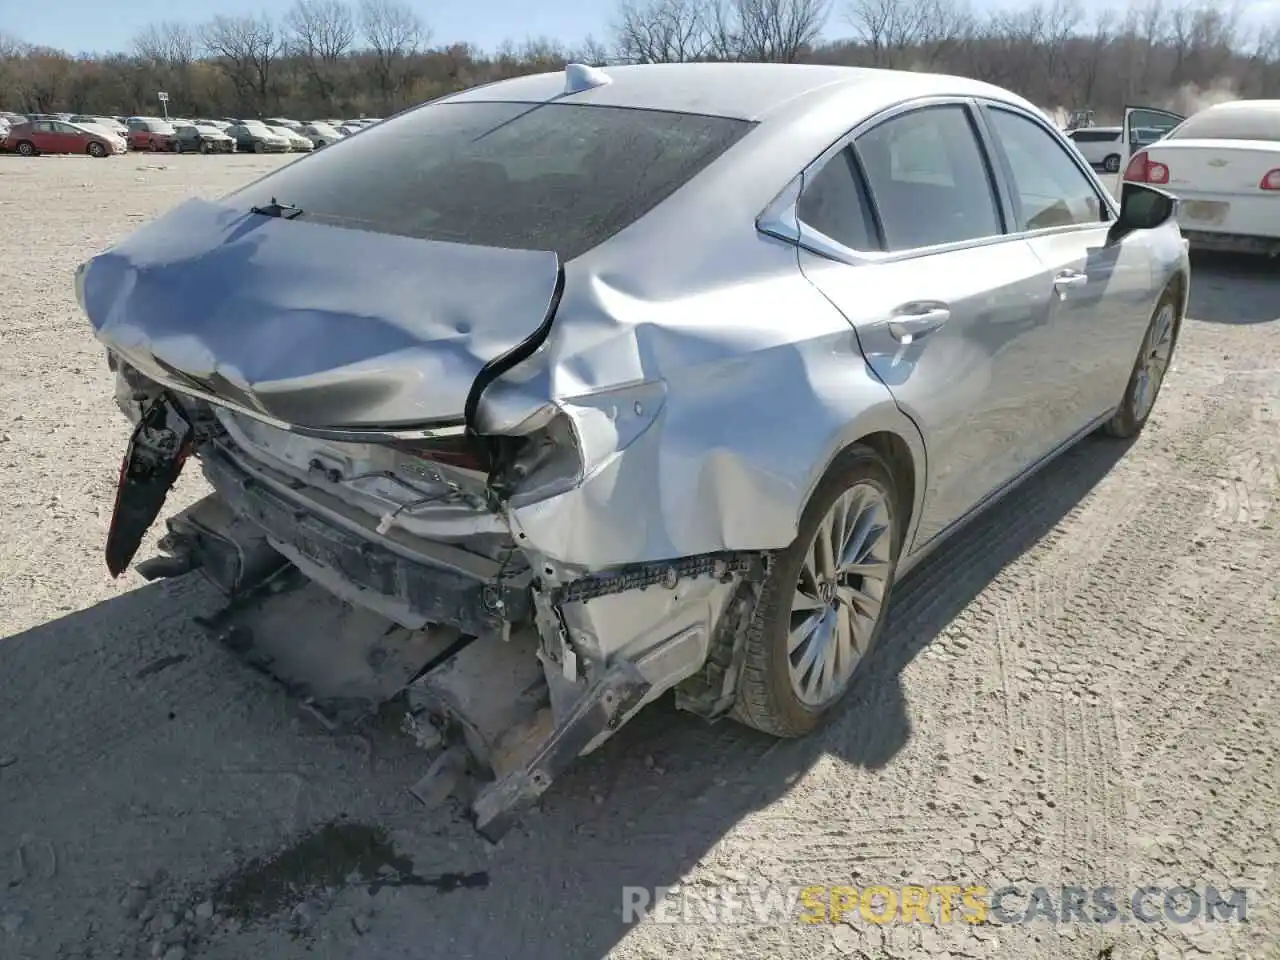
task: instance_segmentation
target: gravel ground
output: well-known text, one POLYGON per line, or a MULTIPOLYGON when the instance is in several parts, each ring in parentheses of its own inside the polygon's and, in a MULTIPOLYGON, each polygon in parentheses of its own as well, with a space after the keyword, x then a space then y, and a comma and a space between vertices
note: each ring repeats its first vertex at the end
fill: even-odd
MULTIPOLYGON (((208 642, 190 620, 217 601, 196 577, 147 585, 132 573, 111 582, 100 557, 127 425, 113 406, 104 360, 73 300, 74 265, 188 195, 218 196, 285 161, 278 158, 133 157, 109 160, 0 158, 0 215, 5 296, 0 337, 0 861, 0 957, 413 958, 767 956, 1083 958, 1270 957, 1280 939, 1275 886, 1280 808, 1276 761, 1280 732, 1280 278, 1264 266, 1224 260, 1197 263, 1191 310, 1172 374, 1147 432, 1131 447, 1090 440, 1013 495, 902 586, 892 633, 858 699, 820 738, 780 745, 728 723, 708 726, 658 705, 557 786, 542 806, 496 848, 477 838, 453 810, 425 815, 404 790, 422 771, 421 755, 390 731, 335 736, 312 724, 280 689, 208 642), (875 926, 857 917, 829 924, 623 924, 621 886, 940 883, 986 885, 1247 886, 1248 923, 875 926)), ((183 481, 174 508, 202 494, 199 480, 183 481)))

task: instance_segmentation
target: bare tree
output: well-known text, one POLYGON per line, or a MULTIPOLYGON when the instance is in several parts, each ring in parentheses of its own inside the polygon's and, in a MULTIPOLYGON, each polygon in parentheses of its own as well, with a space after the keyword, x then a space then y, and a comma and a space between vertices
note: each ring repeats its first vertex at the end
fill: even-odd
POLYGON ((614 29, 617 54, 626 61, 637 63, 684 62, 706 58, 712 49, 712 8, 703 0, 623 0, 614 29))
POLYGON ((968 14, 950 0, 851 0, 845 10, 845 17, 854 30, 854 39, 868 50, 871 65, 890 68, 918 64, 931 68, 963 36, 968 14))
POLYGON ((264 16, 217 16, 201 28, 200 34, 207 50, 225 73, 241 103, 254 109, 261 115, 268 110, 277 60, 284 48, 283 39, 271 21, 264 16))
POLYGON ((412 8, 400 0, 363 0, 360 9, 361 30, 372 55, 375 79, 385 100, 390 102, 408 82, 410 60, 429 39, 430 33, 412 8))
POLYGON ((751 60, 777 62, 798 62, 817 42, 829 16, 830 0, 733 0, 733 10, 736 15, 739 49, 742 56, 751 60))
POLYGON ((341 0, 297 0, 286 15, 285 22, 290 50, 300 59, 302 68, 320 101, 328 108, 333 102, 337 77, 342 62, 353 46, 356 32, 354 19, 351 8, 341 0))

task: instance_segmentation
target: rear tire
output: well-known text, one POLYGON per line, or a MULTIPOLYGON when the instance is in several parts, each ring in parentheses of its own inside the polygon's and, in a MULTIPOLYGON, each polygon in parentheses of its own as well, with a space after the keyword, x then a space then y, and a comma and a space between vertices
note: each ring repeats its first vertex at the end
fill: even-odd
POLYGON ((90 142, 87 147, 87 153, 94 158, 102 158, 106 156, 106 152, 102 144, 95 142, 90 142))
POLYGON ((1182 318, 1179 312, 1181 296, 1176 283, 1166 289, 1154 311, 1137 356, 1119 409, 1103 428, 1105 434, 1119 438, 1135 438, 1145 426, 1153 410, 1176 348, 1182 318))
POLYGON ((869 447, 856 445, 842 453, 818 485, 804 511, 795 541, 775 558, 747 632, 744 664, 733 715, 738 721, 778 738, 795 738, 809 733, 825 722, 861 676, 884 627, 902 540, 902 524, 892 472, 881 456, 869 447), (832 558, 836 575, 825 577, 821 568, 831 569, 832 558), (824 544, 836 544, 829 553, 824 544))
POLYGON ((32 143, 28 141, 20 141, 16 146, 17 151, 21 156, 28 157, 32 157, 37 156, 38 152, 32 143))
POLYGON ((1103 164, 1104 170, 1109 173, 1117 173, 1120 169, 1120 157, 1117 153, 1106 157, 1103 164))

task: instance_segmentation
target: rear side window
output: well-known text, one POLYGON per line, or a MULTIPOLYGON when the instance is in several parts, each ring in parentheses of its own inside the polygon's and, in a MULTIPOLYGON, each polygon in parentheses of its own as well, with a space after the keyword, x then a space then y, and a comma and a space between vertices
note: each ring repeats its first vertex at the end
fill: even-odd
POLYGON ((881 249, 876 231, 869 201, 849 148, 845 148, 827 162, 810 181, 807 177, 797 208, 797 215, 800 220, 837 242, 853 250, 867 251, 881 249))
POLYGON ((987 162, 965 108, 959 104, 919 108, 883 122, 857 138, 855 145, 880 217, 887 250, 896 251, 1002 235, 1003 231, 987 162))
POLYGON ((268 203, 273 198, 301 207, 303 219, 398 235, 503 248, 553 250, 565 261, 597 245, 651 210, 748 132, 752 123, 728 118, 592 105, 471 102, 430 104, 389 121, 367 127, 332 152, 323 151, 260 180, 231 196, 245 207, 268 203))
POLYGON ((1209 139, 1250 140, 1280 142, 1280 109, 1270 111, 1253 107, 1229 107, 1223 109, 1207 110, 1184 121, 1168 134, 1168 139, 1209 139))

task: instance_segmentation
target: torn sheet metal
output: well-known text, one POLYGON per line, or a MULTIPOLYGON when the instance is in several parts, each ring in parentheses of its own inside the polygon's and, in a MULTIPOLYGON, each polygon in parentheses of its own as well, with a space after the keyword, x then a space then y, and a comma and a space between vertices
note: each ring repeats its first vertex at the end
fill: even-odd
POLYGON ((78 282, 82 304, 100 340, 147 375, 176 387, 190 386, 295 426, 319 428, 400 427, 461 418, 468 393, 480 369, 535 334, 547 317, 558 283, 559 261, 553 252, 505 250, 414 239, 257 214, 226 205, 193 198, 85 264, 78 282))

